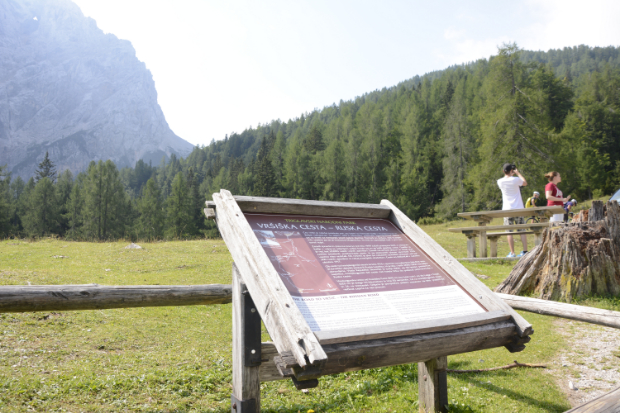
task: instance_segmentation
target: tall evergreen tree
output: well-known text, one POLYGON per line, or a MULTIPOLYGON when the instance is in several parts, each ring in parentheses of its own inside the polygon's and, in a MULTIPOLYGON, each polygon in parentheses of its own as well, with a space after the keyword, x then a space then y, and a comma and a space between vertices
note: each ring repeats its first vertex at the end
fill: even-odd
MULTIPOLYGON (((205 206, 205 198, 200 195, 198 178, 197 178, 192 167, 190 167, 188 171, 188 178, 187 178, 189 201, 191 210, 190 210, 192 217, 192 224, 189 229, 191 236, 199 236, 205 228, 204 222, 206 218, 203 211, 205 206)), ((226 171, 227 175, 228 171, 226 171)))
POLYGON ((37 183, 30 195, 26 214, 23 222, 24 228, 29 236, 36 237, 50 235, 56 232, 59 226, 58 202, 54 185, 48 177, 43 177, 37 183))
POLYGON ((257 171, 256 176, 256 181, 254 187, 256 196, 275 196, 275 177, 274 170, 271 159, 271 138, 266 137, 262 139, 260 148, 257 154, 257 160, 256 167, 257 171))
POLYGON ((182 172, 178 172, 173 180, 171 188, 171 193, 167 201, 167 226, 166 235, 170 238, 184 238, 191 235, 191 229, 193 225, 191 207, 187 184, 182 172))
POLYGON ((150 178, 144 187, 142 197, 138 200, 139 222, 138 234, 142 239, 153 240, 161 238, 163 234, 164 220, 164 215, 163 204, 161 198, 161 194, 156 182, 153 178, 150 178))
POLYGON ((527 68, 520 59, 520 50, 515 43, 504 45, 490 63, 490 71, 485 83, 486 104, 481 115, 482 120, 479 153, 481 161, 478 165, 474 181, 476 188, 477 208, 495 209, 501 206, 501 194, 495 183, 502 174, 501 166, 507 162, 514 163, 533 186, 543 184, 543 175, 547 170, 557 169, 553 148, 554 144, 553 138, 545 127, 545 122, 540 122, 540 108, 536 107, 533 90, 530 88, 527 68))
POLYGON ((56 185, 56 189, 58 201, 59 215, 59 235, 64 236, 69 228, 67 213, 68 213, 68 205, 73 185, 73 175, 70 170, 67 169, 60 174, 56 185))
POLYGON ((10 211, 10 228, 12 233, 17 234, 23 229, 21 222, 20 200, 25 189, 26 185, 22 178, 18 176, 13 180, 11 180, 10 185, 10 194, 9 198, 11 206, 10 211))
POLYGON ((449 106, 448 113, 444 124, 442 137, 444 149, 442 191, 444 196, 438 211, 445 217, 455 216, 457 212, 465 212, 471 197, 470 191, 466 189, 465 182, 472 150, 471 135, 464 106, 460 98, 455 98, 449 106))
POLYGON ((89 166, 84 184, 84 195, 83 228, 84 234, 87 238, 100 240, 119 237, 125 234, 125 222, 129 209, 129 203, 117 169, 114 163, 109 160, 105 162, 99 161, 98 163, 92 162, 89 166))
POLYGON ((53 184, 56 180, 56 174, 57 174, 56 170, 55 165, 49 158, 48 150, 46 152, 45 157, 41 163, 39 163, 38 167, 35 172, 35 181, 37 182, 45 177, 49 178, 53 184))
POLYGON ((66 204, 66 211, 64 217, 67 223, 67 227, 66 236, 71 239, 80 239, 83 233, 82 228, 84 221, 84 194, 83 185, 84 187, 85 174, 81 173, 72 187, 69 197, 66 204))
POLYGON ((6 171, 7 167, 6 165, 4 166, 0 166, 0 238, 8 235, 10 228, 11 205, 10 198, 10 174, 6 171))

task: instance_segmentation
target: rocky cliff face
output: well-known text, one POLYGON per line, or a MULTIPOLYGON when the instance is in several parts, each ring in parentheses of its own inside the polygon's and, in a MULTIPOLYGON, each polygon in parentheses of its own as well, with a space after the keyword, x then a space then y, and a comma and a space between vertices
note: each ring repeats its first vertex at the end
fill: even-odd
POLYGON ((159 105, 152 75, 137 58, 131 43, 102 32, 93 20, 84 16, 77 5, 68 0, 0 0, 0 165, 8 164, 9 170, 25 179, 29 178, 47 150, 59 171, 70 169, 74 172, 83 171, 91 160, 110 159, 120 166, 132 165, 141 158, 158 164, 163 156, 174 153, 185 157, 192 149, 192 145, 174 134, 169 127, 159 105))

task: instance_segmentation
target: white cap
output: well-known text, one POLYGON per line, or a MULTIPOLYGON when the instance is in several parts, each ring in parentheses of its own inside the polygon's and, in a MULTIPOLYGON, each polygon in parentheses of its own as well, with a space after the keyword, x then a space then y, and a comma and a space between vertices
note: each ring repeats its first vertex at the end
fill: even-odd
POLYGON ((535 195, 539 195, 541 194, 537 191, 534 191, 533 194, 535 195))

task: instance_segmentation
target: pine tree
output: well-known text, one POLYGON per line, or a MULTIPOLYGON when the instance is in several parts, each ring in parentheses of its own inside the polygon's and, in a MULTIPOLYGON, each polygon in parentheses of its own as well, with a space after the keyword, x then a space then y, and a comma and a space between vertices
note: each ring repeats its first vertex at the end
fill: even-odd
POLYGON ((324 151, 325 147, 323 139, 323 134, 317 122, 315 122, 308 133, 305 142, 306 149, 309 153, 313 155, 320 151, 324 151))
POLYGON ((138 201, 139 221, 138 234, 142 239, 151 240, 159 239, 163 236, 164 218, 164 212, 161 198, 161 194, 156 182, 153 178, 150 178, 144 187, 142 196, 138 201))
POLYGON ((257 160, 256 167, 257 169, 256 180, 254 188, 256 196, 263 196, 267 197, 275 195, 275 176, 270 154, 271 150, 270 139, 265 137, 261 140, 261 145, 257 154, 257 160))
POLYGON ((464 106, 460 98, 455 98, 449 106, 442 135, 444 150, 442 191, 444 196, 439 207, 439 212, 445 217, 453 217, 458 212, 465 212, 471 196, 470 192, 465 187, 466 176, 472 151, 471 136, 464 106))
POLYGON ((6 171, 7 167, 6 165, 4 166, 0 166, 0 239, 8 235, 10 230, 10 221, 9 219, 11 215, 10 188, 10 174, 6 171))
POLYGON ((67 223, 67 227, 66 236, 71 239, 80 239, 83 233, 82 228, 84 221, 83 213, 84 211, 84 193, 83 188, 85 175, 81 172, 72 187, 71 192, 66 204, 66 212, 64 216, 67 223))
POLYGON ((321 170, 322 177, 325 184, 323 188, 322 198, 334 201, 343 201, 346 199, 347 187, 347 182, 344 162, 342 161, 344 156, 344 148, 342 142, 338 139, 334 139, 324 151, 323 166, 321 170))
POLYGON ((34 237, 48 236, 56 232, 59 225, 58 202, 54 185, 48 177, 43 177, 37 183, 30 195, 26 214, 23 222, 24 228, 29 236, 34 237))
POLYGON ((401 191, 401 175, 403 166, 402 163, 402 148, 401 144, 402 134, 399 129, 394 127, 390 131, 387 136, 385 142, 385 155, 387 158, 387 163, 384 170, 384 175, 386 178, 385 188, 387 199, 396 200, 399 198, 401 191))
POLYGON ((187 184, 182 172, 178 172, 172 183, 171 193, 167 201, 167 228, 166 233, 167 237, 178 239, 187 237, 190 233, 189 231, 193 225, 190 201, 187 184))
POLYGON ((73 175, 70 170, 67 169, 60 174, 56 185, 56 189, 58 201, 59 215, 59 235, 64 236, 69 228, 69 225, 67 217, 68 209, 68 204, 72 190, 73 184, 73 175))
POLYGON ((114 163, 109 160, 105 162, 100 161, 96 163, 92 162, 89 166, 84 184, 84 200, 83 225, 84 235, 89 239, 113 239, 124 235, 126 218, 131 209, 117 169, 114 163))
MULTIPOLYGON (((192 222, 189 231, 192 236, 199 236, 205 228, 205 222, 206 218, 204 214, 205 201, 204 197, 200 195, 198 178, 197 178, 192 167, 190 167, 188 171, 188 176, 187 180, 188 186, 188 191, 190 199, 190 205, 192 218, 192 222)), ((228 171, 225 172, 229 175, 228 171)))
POLYGON ((10 187, 10 193, 9 197, 10 203, 10 231, 15 234, 17 234, 24 229, 21 225, 20 206, 20 200, 25 189, 26 184, 20 176, 18 176, 13 180, 11 180, 10 187))
POLYGON ((499 50, 498 56, 494 57, 490 64, 490 71, 485 83, 486 103, 481 115, 482 120, 479 153, 481 161, 477 166, 474 179, 476 190, 477 208, 494 209, 501 207, 501 193, 497 187, 496 180, 503 176, 502 165, 507 162, 514 163, 532 187, 542 187, 544 172, 558 168, 554 156, 554 142, 549 130, 545 128, 547 122, 540 122, 540 108, 536 107, 535 92, 530 88, 527 68, 520 59, 520 50, 516 44, 507 44, 499 50))
POLYGON ((53 184, 56 180, 56 169, 54 163, 49 159, 49 155, 47 150, 45 156, 41 163, 39 163, 38 168, 35 172, 35 181, 37 182, 45 177, 49 178, 53 184))

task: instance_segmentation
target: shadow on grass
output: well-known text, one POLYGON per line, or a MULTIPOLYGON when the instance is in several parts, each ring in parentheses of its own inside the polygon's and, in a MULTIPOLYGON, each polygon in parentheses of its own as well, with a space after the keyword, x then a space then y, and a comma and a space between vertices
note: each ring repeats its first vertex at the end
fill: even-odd
MULTIPOLYGON (((360 377, 358 381, 367 379, 364 385, 346 390, 339 388, 333 390, 340 395, 335 398, 324 395, 308 396, 308 400, 304 403, 294 402, 287 403, 282 406, 267 408, 261 405, 261 412, 276 413, 305 413, 312 409, 315 413, 338 411, 373 411, 372 400, 365 399, 367 395, 379 396, 395 391, 393 386, 398 385, 399 388, 406 384, 412 385, 417 390, 417 367, 407 369, 403 364, 404 369, 398 369, 402 366, 394 366, 396 370, 388 368, 366 370, 364 375, 360 377), (316 398, 329 398, 329 401, 320 401, 316 398), (407 377, 403 378, 406 373, 407 377)), ((398 396, 402 401, 410 404, 410 408, 405 411, 417 411, 417 398, 409 397, 401 392, 398 396)), ((231 411, 230 404, 215 410, 210 410, 203 412, 227 413, 231 411)), ((267 401, 268 395, 261 394, 262 400, 267 401)))
MULTIPOLYGON (((459 377, 477 387, 492 391, 499 395, 508 397, 516 401, 522 401, 534 407, 537 407, 549 412, 564 412, 567 410, 566 406, 551 402, 541 401, 527 395, 508 389, 497 386, 490 383, 478 380, 470 374, 459 374, 459 377)), ((503 372, 498 375, 507 375, 503 372)))

